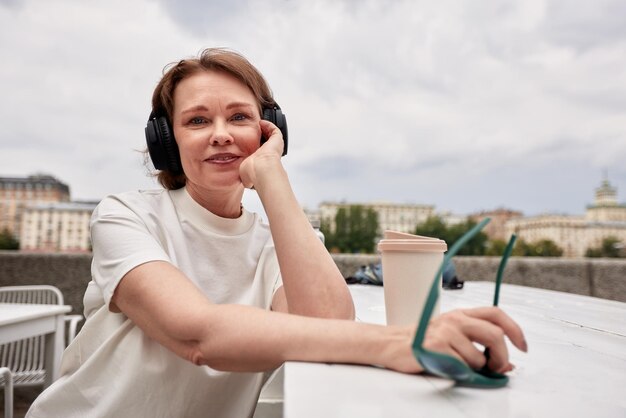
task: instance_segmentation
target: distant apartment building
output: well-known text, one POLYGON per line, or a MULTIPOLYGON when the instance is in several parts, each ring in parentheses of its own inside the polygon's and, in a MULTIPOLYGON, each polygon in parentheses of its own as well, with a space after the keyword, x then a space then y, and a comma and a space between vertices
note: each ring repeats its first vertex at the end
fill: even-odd
POLYGON ((534 242, 544 239, 552 240, 563 249, 565 257, 584 257, 587 249, 600 247, 604 238, 613 237, 619 240, 622 244, 626 243, 626 205, 617 203, 617 189, 611 186, 607 178, 595 191, 595 201, 593 205, 588 206, 585 215, 580 216, 560 215, 545 215, 512 219, 505 223, 506 234, 516 233, 518 237, 528 242, 534 242))
POLYGON ((459 214, 448 211, 442 211, 433 215, 440 218, 445 225, 450 226, 461 224, 467 221, 468 217, 467 215, 459 214))
POLYGON ((28 206, 23 210, 21 223, 20 244, 20 250, 25 251, 48 252, 91 252, 91 246, 89 224, 92 213, 98 202, 59 202, 55 203, 36 204, 28 206))
POLYGON ((434 206, 430 205, 410 204, 397 204, 384 202, 366 203, 346 203, 322 202, 319 206, 319 214, 315 215, 308 213, 310 219, 319 215, 319 220, 325 220, 329 221, 331 230, 335 229, 334 223, 336 214, 340 208, 347 208, 350 206, 359 205, 366 209, 372 208, 378 215, 379 228, 381 235, 384 230, 391 230, 412 233, 418 224, 423 222, 430 216, 434 215, 434 206))
POLYGON ((54 202, 65 202, 70 200, 70 194, 69 187, 52 176, 46 175, 32 175, 27 177, 0 177, 0 231, 7 230, 17 238, 20 234, 22 213, 27 205, 54 202))
POLYGON ((508 241, 511 234, 507 235, 506 223, 512 219, 520 218, 523 216, 522 212, 503 208, 493 210, 477 212, 469 215, 470 219, 476 222, 480 222, 484 218, 488 217, 492 220, 486 225, 482 231, 492 240, 496 240, 508 241))

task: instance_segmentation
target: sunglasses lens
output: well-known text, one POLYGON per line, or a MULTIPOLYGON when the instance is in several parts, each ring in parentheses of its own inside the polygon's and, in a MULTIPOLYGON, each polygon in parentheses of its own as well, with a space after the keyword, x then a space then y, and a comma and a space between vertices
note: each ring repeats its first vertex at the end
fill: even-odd
POLYGON ((420 354, 419 361, 427 372, 441 377, 448 378, 458 381, 466 380, 470 378, 472 371, 465 364, 453 357, 433 352, 428 352, 420 354))
POLYGON ((498 388, 506 386, 509 380, 508 376, 494 373, 473 372, 471 376, 465 380, 456 381, 459 386, 479 388, 498 388))

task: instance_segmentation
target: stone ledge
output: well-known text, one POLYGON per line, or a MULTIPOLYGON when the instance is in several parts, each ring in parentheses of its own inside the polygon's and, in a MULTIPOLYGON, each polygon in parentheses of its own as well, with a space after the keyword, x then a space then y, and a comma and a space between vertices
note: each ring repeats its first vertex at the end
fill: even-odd
MULTIPOLYGON (((511 257, 508 262, 503 280, 507 283, 596 297, 624 302, 626 302, 626 259, 589 259, 585 258, 575 259, 540 257, 511 257)), ((459 278, 466 281, 494 281, 499 263, 500 257, 462 256, 455 256, 454 261, 459 278)), ((380 262, 380 255, 342 254, 333 254, 333 258, 338 266, 343 276, 347 277, 354 274, 360 266, 380 262)))
MULTIPOLYGON (((511 257, 503 280, 508 283, 597 297, 626 302, 626 259, 575 259, 520 257, 511 257)), ((35 284, 50 284, 58 287, 64 293, 65 303, 73 307, 72 313, 82 313, 83 309, 82 300, 87 284, 90 280, 91 254, 71 254, 55 253, 47 254, 0 251, 0 286, 35 284)), ((499 257, 480 257, 458 256, 454 260, 459 278, 468 281, 483 280, 494 281, 499 261, 499 257)), ((331 255, 345 278, 354 274, 360 266, 381 261, 379 255, 343 254, 331 255)))

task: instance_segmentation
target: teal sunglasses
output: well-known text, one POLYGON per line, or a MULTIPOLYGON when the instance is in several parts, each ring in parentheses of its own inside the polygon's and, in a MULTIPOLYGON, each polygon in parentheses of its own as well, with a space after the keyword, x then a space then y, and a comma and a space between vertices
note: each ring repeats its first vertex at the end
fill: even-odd
MULTIPOLYGON (((445 354, 428 350, 423 347, 423 343, 426 331, 439 295, 440 279, 442 272, 453 256, 491 220, 486 218, 462 236, 447 252, 441 265, 435 276, 423 310, 412 346, 413 355, 427 373, 441 377, 454 380, 457 386, 481 388, 499 388, 505 386, 509 380, 506 375, 491 371, 486 366, 479 370, 475 370, 455 357, 445 354)), ((512 235, 505 249, 497 272, 493 305, 498 306, 500 288, 503 272, 516 240, 516 236, 512 235)), ((489 359, 489 351, 487 347, 484 353, 486 358, 489 359)))

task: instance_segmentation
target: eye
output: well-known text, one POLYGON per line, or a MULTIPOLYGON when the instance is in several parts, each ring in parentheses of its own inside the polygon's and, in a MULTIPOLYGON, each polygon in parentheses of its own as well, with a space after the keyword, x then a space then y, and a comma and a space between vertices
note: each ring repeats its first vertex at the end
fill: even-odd
POLYGON ((188 123, 192 125, 199 125, 204 123, 205 121, 206 123, 206 119, 202 117, 194 117, 190 119, 188 123))
POLYGON ((238 114, 233 115, 231 119, 235 121, 243 121, 249 118, 248 117, 246 114, 240 113, 236 113, 238 114))

